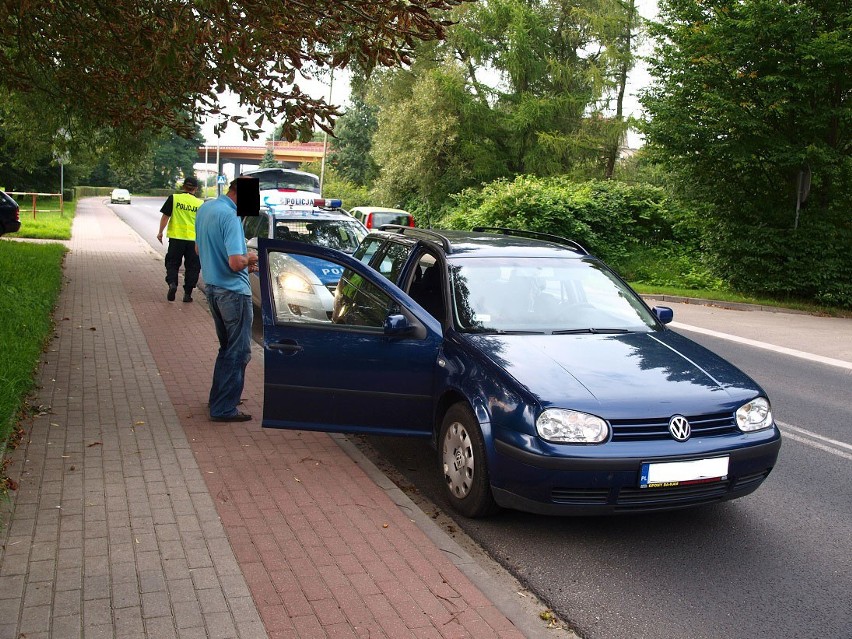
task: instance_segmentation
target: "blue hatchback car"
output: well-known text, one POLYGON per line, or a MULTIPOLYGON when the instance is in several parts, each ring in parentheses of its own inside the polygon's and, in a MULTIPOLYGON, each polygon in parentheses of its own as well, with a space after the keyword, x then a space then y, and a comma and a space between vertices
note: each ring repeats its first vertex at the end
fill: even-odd
POLYGON ((765 392, 752 379, 724 359, 665 327, 674 315, 669 307, 650 308, 615 273, 576 243, 559 237, 505 229, 439 232, 396 225, 369 233, 353 256, 315 246, 262 239, 258 242, 265 357, 264 427, 430 437, 437 451, 437 465, 451 505, 468 518, 487 515, 502 507, 547 514, 601 514, 668 510, 733 499, 754 492, 774 467, 782 441, 765 392), (338 265, 342 271, 330 317, 321 320, 290 314, 277 269, 290 258, 316 257, 338 265))

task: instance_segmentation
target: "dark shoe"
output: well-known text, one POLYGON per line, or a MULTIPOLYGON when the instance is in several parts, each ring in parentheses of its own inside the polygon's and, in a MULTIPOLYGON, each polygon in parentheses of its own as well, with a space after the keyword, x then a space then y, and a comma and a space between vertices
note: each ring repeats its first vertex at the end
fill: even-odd
POLYGON ((237 411, 234 415, 221 417, 217 417, 211 416, 209 421, 216 422, 241 422, 248 421, 252 420, 252 416, 248 414, 237 411))
MULTIPOLYGON (((238 405, 242 405, 243 404, 245 400, 244 399, 240 399, 238 402, 238 405)), ((209 401, 207 404, 208 408, 210 406, 209 401)))
POLYGON ((185 292, 182 301, 185 303, 194 301, 193 300, 193 299, 190 292, 185 292))
POLYGON ((170 301, 175 301, 176 295, 177 286, 175 285, 170 285, 169 288, 167 296, 167 300, 170 301))

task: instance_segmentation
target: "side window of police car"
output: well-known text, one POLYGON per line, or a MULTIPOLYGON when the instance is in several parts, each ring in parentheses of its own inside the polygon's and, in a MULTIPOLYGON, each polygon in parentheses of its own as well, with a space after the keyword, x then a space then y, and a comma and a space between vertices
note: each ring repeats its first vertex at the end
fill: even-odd
POLYGON ((267 215, 262 214, 256 217, 258 221, 257 228, 257 237, 261 237, 265 238, 269 237, 269 219, 267 215))
POLYGON ((249 216, 244 218, 243 219, 244 234, 246 240, 250 240, 257 237, 258 216, 249 216))

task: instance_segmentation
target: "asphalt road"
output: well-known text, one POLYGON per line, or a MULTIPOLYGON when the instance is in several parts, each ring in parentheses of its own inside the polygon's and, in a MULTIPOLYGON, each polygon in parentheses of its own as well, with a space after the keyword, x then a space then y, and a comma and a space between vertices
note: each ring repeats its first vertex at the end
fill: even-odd
MULTIPOLYGON (((678 326, 676 330, 724 356, 760 382, 768 392, 785 437, 777 467, 758 492, 734 502, 673 513, 601 518, 558 518, 505 511, 487 520, 456 519, 455 525, 541 598, 585 639, 774 639, 784 637, 852 639, 852 370, 687 330, 678 326)), ((734 316, 712 308, 674 304, 676 322, 776 343, 786 341, 796 349, 826 357, 841 356, 849 362, 848 324, 826 318, 800 324, 795 316, 761 313, 734 316)), ((451 512, 442 498, 434 450, 421 440, 374 437, 360 443, 378 464, 428 511, 451 512)), ((132 207, 112 206, 151 245, 163 251, 155 238, 162 199, 135 199, 132 207)))
MULTIPOLYGON (((785 436, 779 463, 758 492, 734 502, 674 513, 602 518, 558 518, 506 512, 487 520, 455 519, 455 524, 541 598, 585 639, 716 639, 770 639, 793 637, 852 638, 852 611, 849 591, 852 573, 852 371, 680 330, 685 335, 721 354, 758 380, 766 388, 785 436)), ((406 478, 409 492, 415 491, 447 513, 451 511, 441 495, 434 452, 426 443, 404 439, 372 437, 368 442, 383 461, 406 478)))

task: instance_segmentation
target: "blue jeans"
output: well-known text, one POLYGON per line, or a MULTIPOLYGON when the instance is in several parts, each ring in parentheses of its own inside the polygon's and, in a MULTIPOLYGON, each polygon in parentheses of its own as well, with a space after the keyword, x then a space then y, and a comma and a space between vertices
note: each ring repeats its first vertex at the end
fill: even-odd
POLYGON ((251 358, 251 335, 253 315, 251 296, 208 284, 204 288, 214 322, 220 346, 214 368, 213 379, 209 397, 209 408, 211 417, 226 417, 235 415, 244 386, 245 370, 251 358))

